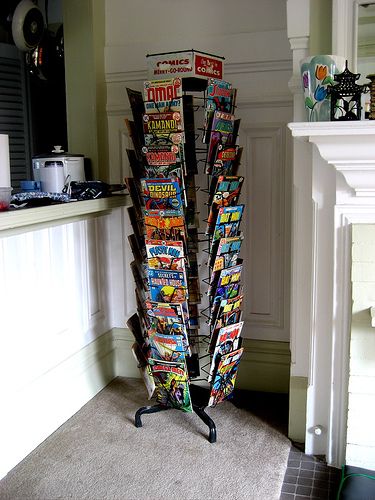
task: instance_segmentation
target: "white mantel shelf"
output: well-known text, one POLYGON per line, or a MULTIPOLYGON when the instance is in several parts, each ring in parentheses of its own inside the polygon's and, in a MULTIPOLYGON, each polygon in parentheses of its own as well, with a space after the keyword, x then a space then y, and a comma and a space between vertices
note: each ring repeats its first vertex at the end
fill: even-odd
POLYGON ((99 215, 103 215, 116 208, 126 206, 129 202, 129 197, 126 195, 114 195, 110 197, 93 200, 89 200, 57 204, 42 207, 13 210, 0 213, 0 237, 5 237, 14 234, 72 222, 99 215))
POLYGON ((353 189, 357 197, 375 197, 375 121, 362 120, 360 121, 330 122, 295 122, 288 125, 294 137, 312 143, 316 145, 322 158, 335 167, 337 171, 341 172, 344 176, 348 185, 353 189))

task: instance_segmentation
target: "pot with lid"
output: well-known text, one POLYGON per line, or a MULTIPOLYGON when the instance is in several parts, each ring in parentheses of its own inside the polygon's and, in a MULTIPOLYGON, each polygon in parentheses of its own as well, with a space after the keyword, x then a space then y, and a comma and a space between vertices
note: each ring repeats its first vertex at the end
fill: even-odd
POLYGON ((46 154, 36 155, 32 157, 33 175, 35 181, 41 181, 43 191, 52 192, 61 192, 64 186, 65 180, 74 181, 85 181, 84 160, 84 155, 80 154, 72 154, 63 151, 60 146, 54 146, 53 152, 46 154))

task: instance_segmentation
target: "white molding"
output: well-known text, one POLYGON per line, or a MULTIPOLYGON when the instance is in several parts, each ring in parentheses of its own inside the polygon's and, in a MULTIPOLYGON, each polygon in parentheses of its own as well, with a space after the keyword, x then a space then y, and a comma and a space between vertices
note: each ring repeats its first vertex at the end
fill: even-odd
POLYGON ((336 170, 342 173, 347 183, 354 191, 356 196, 365 197, 375 197, 375 122, 367 120, 365 121, 343 122, 290 123, 289 127, 292 131, 293 136, 307 140, 315 144, 318 148, 323 159, 334 166, 336 170))

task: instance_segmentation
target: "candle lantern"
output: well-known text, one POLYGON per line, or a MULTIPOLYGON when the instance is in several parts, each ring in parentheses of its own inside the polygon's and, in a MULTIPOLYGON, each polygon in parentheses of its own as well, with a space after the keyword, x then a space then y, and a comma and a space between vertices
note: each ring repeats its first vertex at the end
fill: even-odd
POLYGON ((367 91, 367 85, 359 85, 355 82, 359 79, 360 74, 356 74, 349 71, 346 60, 346 65, 345 69, 342 73, 333 75, 336 83, 328 88, 328 92, 331 97, 331 108, 330 113, 331 121, 354 120, 361 120, 361 94, 367 91))

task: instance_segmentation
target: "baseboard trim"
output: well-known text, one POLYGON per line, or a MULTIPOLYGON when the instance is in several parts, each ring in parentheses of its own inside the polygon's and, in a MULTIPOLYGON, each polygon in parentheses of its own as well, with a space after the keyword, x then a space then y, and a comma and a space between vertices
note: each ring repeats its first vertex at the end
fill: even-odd
POLYGON ((59 427, 70 418, 84 405, 109 383, 116 375, 114 369, 114 360, 115 356, 112 331, 108 331, 67 359, 63 360, 56 366, 37 379, 26 382, 22 388, 13 392, 9 389, 9 395, 3 403, 3 408, 8 408, 6 419, 1 426, 4 433, 2 440, 2 446, 3 452, 0 458, 0 479, 59 427))

